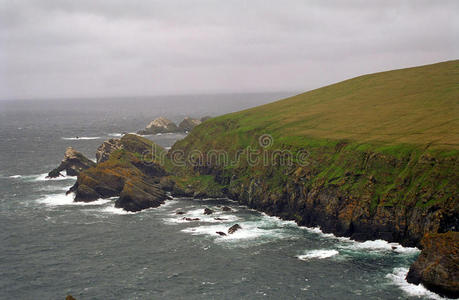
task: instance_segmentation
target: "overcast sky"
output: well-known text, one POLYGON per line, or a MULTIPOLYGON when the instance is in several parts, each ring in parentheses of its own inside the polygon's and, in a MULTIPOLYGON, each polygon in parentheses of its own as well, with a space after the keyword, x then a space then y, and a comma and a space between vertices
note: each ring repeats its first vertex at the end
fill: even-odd
POLYGON ((459 1, 417 1, 368 1, 248 0, 244 1, 222 0, 165 0, 161 1, 145 0, 36 0, 0 0, 0 99, 150 95, 233 92, 304 91, 362 74, 459 58, 459 1))

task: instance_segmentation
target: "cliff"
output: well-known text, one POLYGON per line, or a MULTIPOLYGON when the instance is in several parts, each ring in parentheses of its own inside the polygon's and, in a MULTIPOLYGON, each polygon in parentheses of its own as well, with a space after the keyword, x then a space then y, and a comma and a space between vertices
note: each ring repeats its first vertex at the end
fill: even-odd
POLYGON ((459 60, 362 76, 259 107, 211 119, 198 126, 183 140, 176 143, 168 154, 175 166, 176 180, 179 186, 193 188, 195 197, 205 197, 209 190, 211 195, 227 195, 243 204, 283 218, 295 220, 299 225, 320 226, 323 231, 351 237, 356 240, 383 239, 409 246, 422 246, 420 242, 425 234, 456 231, 459 225, 459 205, 458 201, 459 181, 459 142, 457 110, 459 102, 459 60))

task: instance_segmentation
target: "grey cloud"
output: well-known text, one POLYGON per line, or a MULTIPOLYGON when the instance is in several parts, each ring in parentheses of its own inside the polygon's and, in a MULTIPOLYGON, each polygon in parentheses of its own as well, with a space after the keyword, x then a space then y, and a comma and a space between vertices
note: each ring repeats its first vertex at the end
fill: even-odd
POLYGON ((101 96, 192 93, 199 92, 235 92, 284 90, 303 91, 360 74, 459 58, 459 22, 456 17, 459 1, 318 1, 291 0, 287 1, 249 0, 222 1, 216 0, 184 1, 172 0, 164 1, 118 0, 106 1, 84 0, 75 1, 53 0, 0 0, 0 99, 15 98, 101 96))

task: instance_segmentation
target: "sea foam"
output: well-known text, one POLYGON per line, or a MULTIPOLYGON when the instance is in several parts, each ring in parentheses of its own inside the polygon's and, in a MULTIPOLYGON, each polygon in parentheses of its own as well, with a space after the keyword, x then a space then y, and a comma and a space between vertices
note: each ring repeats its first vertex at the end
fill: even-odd
POLYGON ((422 284, 418 285, 408 283, 405 278, 408 272, 408 268, 395 268, 392 273, 387 274, 386 277, 391 280, 393 284, 394 284, 403 290, 407 295, 415 297, 427 297, 431 299, 446 299, 426 289, 422 284))
POLYGON ((298 255, 297 257, 298 259, 306 261, 312 259, 323 259, 327 258, 332 257, 339 254, 339 251, 335 250, 321 249, 317 250, 312 250, 308 251, 303 255, 298 255))

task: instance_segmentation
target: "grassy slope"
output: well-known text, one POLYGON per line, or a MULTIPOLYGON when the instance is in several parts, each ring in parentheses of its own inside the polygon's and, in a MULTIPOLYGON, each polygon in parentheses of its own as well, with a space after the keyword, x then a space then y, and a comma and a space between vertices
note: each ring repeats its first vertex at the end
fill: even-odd
MULTIPOLYGON (((188 137, 174 145, 173 149, 182 149, 189 153, 194 149, 204 150, 221 149, 230 153, 248 146, 258 146, 258 135, 269 134, 274 137, 273 149, 280 148, 295 151, 305 148, 310 153, 313 164, 299 171, 311 175, 305 185, 310 188, 319 186, 338 185, 340 190, 347 195, 371 202, 372 209, 379 205, 391 206, 400 203, 427 206, 455 198, 458 187, 459 119, 458 111, 459 97, 459 60, 362 76, 269 104, 211 119, 196 127, 188 137), (377 183, 367 188, 370 178, 377 183)), ((225 169, 223 176, 237 175, 241 183, 248 184, 251 178, 262 176, 264 181, 268 183, 267 189, 276 194, 289 180, 288 170, 280 168, 249 167, 243 163, 225 169)), ((207 176, 203 182, 209 182, 207 176)))
POLYGON ((237 120, 238 124, 237 132, 250 131, 254 129, 261 129, 286 141, 304 137, 338 139, 347 139, 360 142, 380 142, 391 144, 413 144, 424 145, 429 144, 433 147, 459 149, 459 60, 374 74, 358 77, 266 105, 220 117, 217 122, 237 120))

